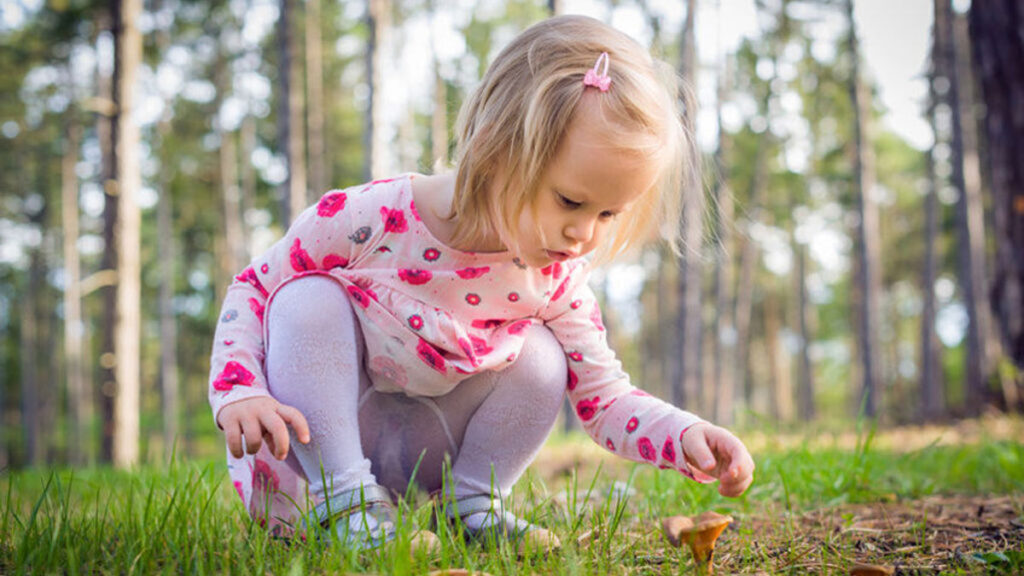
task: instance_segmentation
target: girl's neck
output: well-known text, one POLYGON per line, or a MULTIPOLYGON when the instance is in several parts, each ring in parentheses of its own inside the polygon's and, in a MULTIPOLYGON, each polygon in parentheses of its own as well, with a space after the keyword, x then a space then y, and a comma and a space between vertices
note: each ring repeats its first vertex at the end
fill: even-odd
POLYGON ((451 218, 455 184, 455 173, 443 173, 438 175, 418 176, 412 179, 412 191, 417 210, 423 223, 435 238, 451 248, 468 252, 501 252, 506 250, 497 238, 489 239, 485 238, 477 239, 465 245, 457 245, 453 240, 458 227, 458 220, 451 218))

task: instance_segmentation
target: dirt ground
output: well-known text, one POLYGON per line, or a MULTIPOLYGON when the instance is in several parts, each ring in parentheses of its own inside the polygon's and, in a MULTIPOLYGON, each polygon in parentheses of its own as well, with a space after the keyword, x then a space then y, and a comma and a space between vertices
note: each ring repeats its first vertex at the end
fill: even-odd
MULTIPOLYGON (((848 574, 853 565, 860 563, 884 566, 894 574, 912 575, 951 574, 1024 574, 1024 493, 1008 495, 935 495, 917 499, 903 499, 893 494, 877 502, 840 505, 788 513, 782 503, 768 502, 762 508, 740 518, 723 534, 716 556, 716 574, 848 574)), ((873 447, 901 453, 936 445, 971 445, 984 441, 1018 441, 1024 437, 1024 419, 984 418, 948 426, 904 427, 878 431, 873 447)), ((544 448, 532 467, 548 486, 564 486, 564 481, 575 473, 583 486, 600 466, 602 478, 627 478, 630 464, 589 443, 544 448)), ((691 573, 688 556, 670 548, 650 519, 644 524, 630 523, 620 535, 624 562, 623 569, 626 574, 691 573)), ((807 435, 755 435, 745 439, 753 451, 785 449, 792 446, 807 446, 807 435)), ((855 448, 858 437, 853 432, 815 436, 814 443, 824 446, 855 448)))

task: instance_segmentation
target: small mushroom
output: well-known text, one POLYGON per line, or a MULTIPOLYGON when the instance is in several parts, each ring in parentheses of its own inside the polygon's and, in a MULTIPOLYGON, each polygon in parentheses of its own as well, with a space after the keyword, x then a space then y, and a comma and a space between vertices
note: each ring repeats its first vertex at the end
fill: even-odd
POLYGON ((732 517, 709 511, 695 517, 683 516, 675 516, 667 518, 663 521, 663 532, 672 545, 678 548, 685 542, 690 548, 700 573, 709 575, 713 573, 713 567, 712 563, 715 544, 722 531, 733 521, 732 517))

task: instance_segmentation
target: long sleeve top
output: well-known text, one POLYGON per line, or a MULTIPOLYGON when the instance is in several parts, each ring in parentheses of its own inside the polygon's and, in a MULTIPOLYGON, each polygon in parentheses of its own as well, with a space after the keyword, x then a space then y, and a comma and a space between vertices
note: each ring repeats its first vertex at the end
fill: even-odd
POLYGON ((684 432, 700 419, 633 386, 607 342, 598 302, 588 285, 589 263, 579 258, 538 269, 525 266, 509 252, 474 253, 452 249, 436 239, 419 218, 411 191, 414 174, 329 192, 297 218, 284 237, 237 275, 227 292, 215 334, 211 363, 209 398, 215 417, 225 405, 250 397, 269 395, 264 369, 266 334, 264 315, 276 292, 290 280, 312 274, 329 275, 349 293, 364 335, 366 367, 375 387, 380 391, 429 396, 444 395, 469 376, 484 370, 500 370, 515 361, 530 326, 543 323, 554 334, 566 353, 568 366, 566 391, 584 430, 599 444, 628 459, 674 469, 692 478, 680 446, 684 432))

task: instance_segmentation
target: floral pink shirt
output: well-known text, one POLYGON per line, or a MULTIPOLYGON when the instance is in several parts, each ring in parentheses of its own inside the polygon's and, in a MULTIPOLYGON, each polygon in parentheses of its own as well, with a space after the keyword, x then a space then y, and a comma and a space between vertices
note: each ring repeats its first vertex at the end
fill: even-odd
POLYGON ((473 253, 451 249, 436 239, 421 221, 414 205, 410 175, 326 193, 317 204, 303 212, 280 241, 239 274, 227 292, 213 345, 209 398, 215 417, 226 404, 268 393, 264 370, 265 331, 264 312, 277 291, 290 280, 312 274, 330 275, 349 293, 364 333, 367 371, 380 391, 430 396, 444 395, 470 375, 486 370, 500 370, 516 360, 528 329, 536 323, 547 326, 563 346, 569 363, 567 392, 585 431, 600 445, 629 459, 674 469, 691 476, 681 452, 681 437, 699 418, 634 388, 608 344, 598 303, 588 284, 588 263, 581 258, 536 269, 524 266, 509 253, 473 253))

